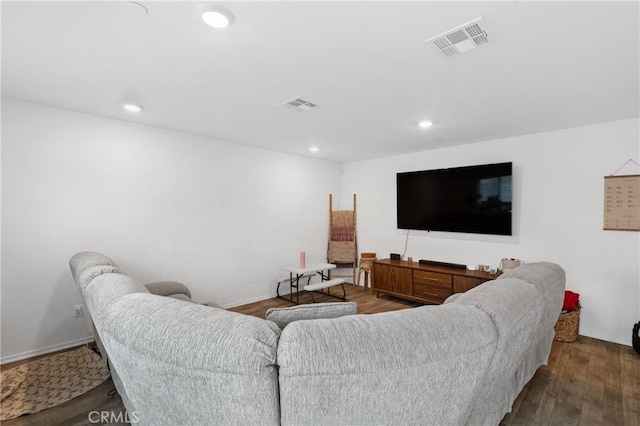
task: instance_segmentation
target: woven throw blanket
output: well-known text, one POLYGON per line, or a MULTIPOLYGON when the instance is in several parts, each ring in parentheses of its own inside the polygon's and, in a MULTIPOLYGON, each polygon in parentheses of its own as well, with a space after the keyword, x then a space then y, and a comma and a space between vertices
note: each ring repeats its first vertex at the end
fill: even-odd
POLYGON ((352 263, 356 261, 357 251, 355 242, 330 242, 327 255, 328 262, 333 263, 352 263))
POLYGON ((76 349, 41 358, 1 371, 1 397, 0 420, 7 420, 26 414, 35 413, 51 407, 57 406, 93 389, 105 381, 109 376, 109 372, 100 356, 85 346, 76 349))
POLYGON ((354 227, 350 226, 333 226, 331 230, 331 241, 346 242, 354 240, 355 231, 354 227))

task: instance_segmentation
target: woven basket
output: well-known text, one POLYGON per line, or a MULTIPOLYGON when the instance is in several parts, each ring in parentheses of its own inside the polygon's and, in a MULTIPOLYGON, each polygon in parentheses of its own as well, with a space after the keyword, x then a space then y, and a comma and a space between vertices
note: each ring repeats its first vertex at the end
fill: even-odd
POLYGON ((577 310, 565 313, 561 313, 554 328, 555 330, 555 340, 563 342, 573 342, 577 339, 579 330, 580 308, 577 309, 577 310))

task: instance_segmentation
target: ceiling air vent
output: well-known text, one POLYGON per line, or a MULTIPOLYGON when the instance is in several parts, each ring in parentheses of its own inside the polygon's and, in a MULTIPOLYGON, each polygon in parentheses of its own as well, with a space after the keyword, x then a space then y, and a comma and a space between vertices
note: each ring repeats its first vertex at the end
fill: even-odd
POLYGON ((296 97, 279 104, 281 106, 298 110, 303 111, 307 111, 313 109, 317 107, 317 105, 313 103, 298 97, 296 97))
POLYGON ((478 18, 470 22, 428 39, 427 42, 432 42, 446 57, 451 57, 488 44, 488 36, 486 32, 483 28, 482 18, 478 18))

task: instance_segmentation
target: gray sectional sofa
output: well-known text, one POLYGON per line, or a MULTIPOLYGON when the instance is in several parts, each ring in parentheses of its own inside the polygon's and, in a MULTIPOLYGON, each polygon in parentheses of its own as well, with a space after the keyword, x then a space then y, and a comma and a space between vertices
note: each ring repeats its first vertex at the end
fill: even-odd
POLYGON ((453 295, 445 304, 371 315, 355 315, 290 322, 282 331, 274 322, 150 293, 148 289, 118 270, 114 262, 99 253, 83 252, 70 259, 71 268, 108 357, 114 382, 128 412, 142 425, 282 424, 287 425, 391 424, 450 425, 497 425, 540 365, 546 364, 554 335, 553 327, 562 308, 565 274, 560 266, 550 263, 527 264, 460 295, 453 295))

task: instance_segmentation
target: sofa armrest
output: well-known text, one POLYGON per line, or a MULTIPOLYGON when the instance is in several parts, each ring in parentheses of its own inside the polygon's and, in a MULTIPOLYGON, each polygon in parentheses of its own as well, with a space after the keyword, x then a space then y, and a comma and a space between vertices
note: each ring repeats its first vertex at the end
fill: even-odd
POLYGON ((190 298, 191 298, 191 293, 189 289, 183 284, 178 282, 172 281, 162 281, 160 282, 154 282, 145 284, 145 286, 149 292, 156 295, 165 296, 170 296, 176 294, 183 294, 190 298))
POLYGON ((265 318, 276 323, 282 330, 290 323, 295 321, 325 318, 335 318, 350 315, 357 314, 357 303, 353 302, 334 302, 330 303, 321 303, 301 305, 283 308, 270 308, 266 313, 265 318))

